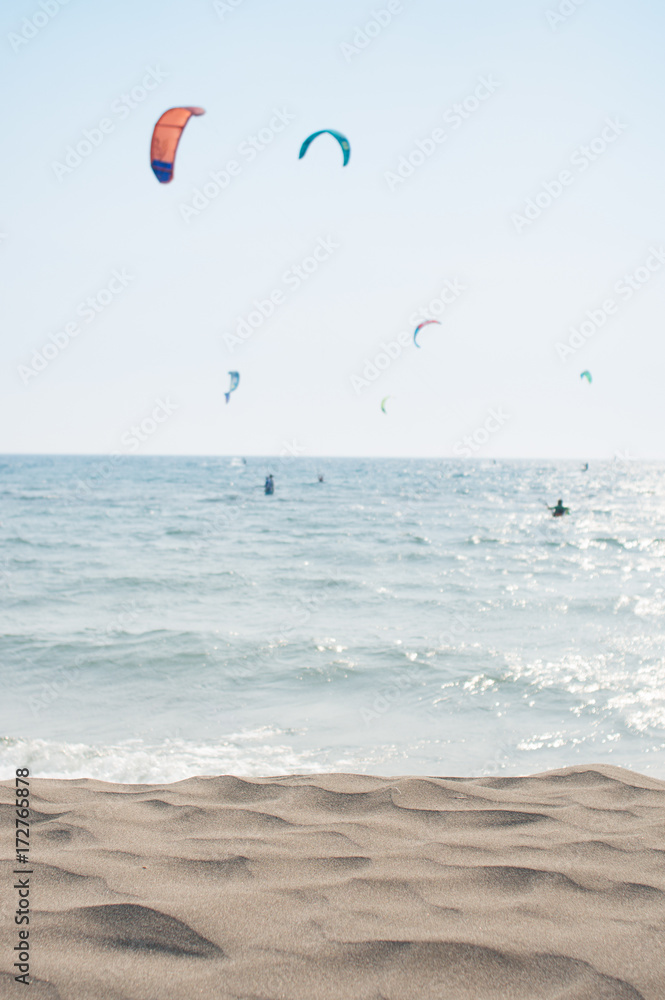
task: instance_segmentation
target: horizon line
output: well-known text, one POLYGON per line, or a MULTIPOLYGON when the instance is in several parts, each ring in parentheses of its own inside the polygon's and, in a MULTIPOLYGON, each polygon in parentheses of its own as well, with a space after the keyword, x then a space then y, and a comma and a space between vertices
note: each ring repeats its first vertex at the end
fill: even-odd
POLYGON ((0 459, 9 458, 64 458, 135 459, 159 458, 168 459, 189 459, 193 458, 216 459, 263 459, 292 461, 337 460, 374 460, 453 461, 461 463, 492 462, 548 461, 575 462, 665 462, 665 457, 631 456, 617 454, 611 457, 603 456, 493 456, 417 455, 318 455, 310 454, 296 455, 276 453, 225 453, 221 454, 203 453, 143 453, 139 454, 114 452, 0 452, 0 459))

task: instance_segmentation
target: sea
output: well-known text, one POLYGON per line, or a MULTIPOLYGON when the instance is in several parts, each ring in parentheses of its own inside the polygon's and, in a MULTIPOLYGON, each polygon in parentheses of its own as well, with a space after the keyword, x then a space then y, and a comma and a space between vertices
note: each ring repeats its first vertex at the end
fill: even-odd
POLYGON ((665 779, 665 464, 623 459, 604 462, 492 460, 226 457, 14 456, 0 457, 0 778, 26 765, 34 776, 137 783, 174 781, 198 774, 275 775, 335 771, 399 775, 517 775, 602 761, 665 779), (547 508, 562 497, 571 514, 554 519, 547 508), (275 495, 263 495, 266 474, 274 474, 275 495))

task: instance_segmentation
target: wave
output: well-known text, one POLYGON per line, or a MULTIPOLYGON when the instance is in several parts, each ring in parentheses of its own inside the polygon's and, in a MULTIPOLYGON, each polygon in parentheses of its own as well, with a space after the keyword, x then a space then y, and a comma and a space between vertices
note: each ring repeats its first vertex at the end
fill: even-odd
POLYGON ((224 740, 216 742, 198 742, 181 739, 169 739, 155 743, 134 739, 107 745, 26 739, 0 738, 0 780, 14 777, 15 768, 28 767, 35 777, 63 779, 87 778, 124 783, 174 782, 197 775, 239 774, 250 777, 271 774, 304 773, 323 773, 330 770, 344 770, 350 761, 342 755, 320 751, 298 751, 290 744, 291 732, 270 727, 229 734, 224 740))

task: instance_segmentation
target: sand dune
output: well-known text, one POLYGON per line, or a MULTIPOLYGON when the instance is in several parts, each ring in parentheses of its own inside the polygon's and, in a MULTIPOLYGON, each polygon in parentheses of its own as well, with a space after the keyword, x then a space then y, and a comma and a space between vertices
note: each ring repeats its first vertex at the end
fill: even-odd
MULTIPOLYGON (((335 774, 246 780, 232 777, 195 778, 169 785, 147 786, 32 779, 32 1000, 184 1000, 193 997, 247 1000, 647 1000, 665 999, 665 783, 617 768, 597 765, 519 778, 386 778, 335 774)), ((12 886, 13 783, 0 784, 4 886, 12 886)), ((0 997, 26 997, 24 985, 13 982, 11 941, 0 954, 0 997)), ((3 925, 10 925, 15 901, 5 888, 3 925)))

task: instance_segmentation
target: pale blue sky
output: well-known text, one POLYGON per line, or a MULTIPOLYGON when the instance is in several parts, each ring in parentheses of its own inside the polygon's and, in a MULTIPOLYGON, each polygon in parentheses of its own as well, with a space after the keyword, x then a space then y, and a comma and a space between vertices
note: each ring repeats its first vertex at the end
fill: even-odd
POLYGON ((665 72, 662 55, 665 9, 655 0, 587 0, 556 26, 546 16, 561 0, 404 1, 364 50, 344 55, 357 29, 389 5, 335 0, 235 0, 236 8, 209 0, 68 0, 24 45, 13 39, 41 9, 38 0, 6 0, 0 12, 3 93, 14 95, 5 112, 0 254, 4 278, 2 339, 0 452, 125 453, 128 430, 149 416, 160 398, 178 406, 141 444, 141 454, 280 454, 288 441, 309 455, 454 455, 498 407, 506 416, 499 429, 477 435, 477 456, 611 457, 617 452, 664 458, 665 267, 649 251, 665 245, 665 72), (207 114, 188 123, 171 186, 158 185, 148 165, 153 123, 166 108, 182 104, 202 105, 207 114), (447 279, 466 286, 444 315, 372 382, 356 393, 351 379, 403 331, 413 332, 412 314, 436 300, 447 279), (197 217, 184 221, 181 208, 231 159, 240 163, 239 175, 197 217), (249 340, 231 351, 225 338, 260 300, 279 290, 284 300, 249 340), (564 362, 555 347, 610 297, 618 306, 601 328, 564 362), (518 232, 513 216, 566 168, 572 180, 534 222, 518 232), (106 117, 114 127, 72 172, 58 178, 53 165, 106 117), (24 385, 34 351, 78 318, 80 335, 24 385), (91 324, 76 316, 79 303, 105 290, 115 270, 133 278, 91 324), (447 138, 397 187, 387 176, 437 127, 447 138), (294 119, 250 162, 237 147, 268 124, 276 108, 294 119), (310 254, 320 239, 339 245, 298 290, 283 275, 310 254), (322 136, 299 163, 299 144, 312 131, 331 126, 349 135, 353 153, 346 169, 334 140, 322 136), (574 151, 602 134, 608 118, 615 122, 614 140, 583 170, 574 151), (481 77, 499 84, 462 123, 445 112, 472 96, 481 77), (151 69, 164 78, 126 113, 117 104, 151 69), (612 289, 649 260, 654 270, 628 299, 612 289), (240 387, 226 406, 227 370, 240 371, 240 387), (592 386, 579 378, 586 368, 594 375, 592 386))

